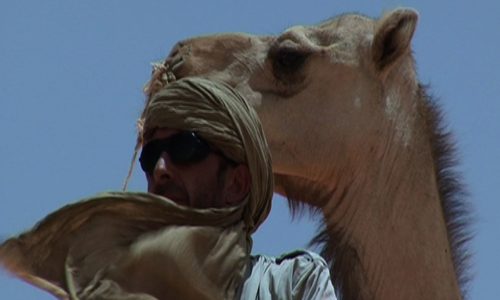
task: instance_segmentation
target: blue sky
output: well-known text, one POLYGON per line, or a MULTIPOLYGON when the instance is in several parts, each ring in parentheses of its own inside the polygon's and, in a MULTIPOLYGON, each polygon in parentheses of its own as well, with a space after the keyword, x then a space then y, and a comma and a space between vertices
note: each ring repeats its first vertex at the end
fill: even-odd
MULTIPOLYGON (((0 6, 0 135, 3 140, 0 145, 0 237, 4 238, 29 228, 47 214, 65 204, 102 191, 119 189, 126 174, 134 144, 135 130, 134 124, 143 104, 142 88, 150 73, 150 62, 164 58, 176 41, 189 37, 220 32, 246 32, 258 34, 278 34, 287 27, 298 24, 314 24, 335 15, 346 12, 359 12, 371 16, 378 16, 383 12, 399 6, 415 7, 421 14, 413 44, 420 80, 431 85, 433 95, 440 99, 449 127, 455 134, 458 146, 459 167, 468 189, 476 220, 472 228, 475 234, 470 250, 474 253, 470 299, 492 299, 500 295, 499 277, 500 261, 500 203, 494 193, 500 182, 500 100, 500 75, 499 2, 482 0, 465 2, 411 1, 249 1, 230 0, 218 1, 28 1, 2 1, 0 6)), ((306 245, 314 231, 314 220, 305 217, 298 221, 291 221, 283 199, 276 197, 271 216, 255 237, 254 252, 276 254, 306 245)), ((0 272, 0 299, 53 299, 44 293, 0 272)), ((131 184, 131 190, 145 190, 145 181, 137 169, 131 184)))

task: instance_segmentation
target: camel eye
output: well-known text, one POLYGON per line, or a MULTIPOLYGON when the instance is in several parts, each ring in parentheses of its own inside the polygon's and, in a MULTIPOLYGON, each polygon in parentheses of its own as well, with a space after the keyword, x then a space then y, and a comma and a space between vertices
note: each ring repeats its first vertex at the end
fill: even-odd
POLYGON ((296 86, 305 80, 304 66, 308 57, 310 56, 311 52, 300 48, 297 44, 285 45, 283 42, 270 49, 269 56, 271 64, 272 74, 273 74, 277 84, 287 86, 285 87, 296 86))
POLYGON ((307 54, 299 51, 295 49, 286 48, 282 48, 277 50, 273 58, 273 68, 274 72, 284 75, 296 72, 300 70, 307 58, 307 54))

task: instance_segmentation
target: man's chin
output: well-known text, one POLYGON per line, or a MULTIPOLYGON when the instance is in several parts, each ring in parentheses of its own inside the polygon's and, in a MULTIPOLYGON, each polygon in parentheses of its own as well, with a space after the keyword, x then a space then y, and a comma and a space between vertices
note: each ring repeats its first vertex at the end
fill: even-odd
POLYGON ((179 205, 186 206, 190 207, 188 200, 184 198, 180 198, 164 196, 165 197, 169 199, 179 205))
POLYGON ((179 205, 188 206, 190 206, 188 198, 186 197, 181 196, 172 194, 164 191, 154 190, 153 191, 149 191, 150 193, 158 195, 166 198, 174 202, 179 205))
POLYGON ((178 197, 166 194, 156 194, 166 198, 179 205, 188 206, 189 206, 189 202, 186 198, 182 197, 178 197))

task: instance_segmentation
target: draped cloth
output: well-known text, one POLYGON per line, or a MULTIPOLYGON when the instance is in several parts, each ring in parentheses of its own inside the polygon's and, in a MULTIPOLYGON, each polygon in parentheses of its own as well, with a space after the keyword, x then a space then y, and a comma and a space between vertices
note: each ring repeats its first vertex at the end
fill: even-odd
POLYGON ((252 181, 249 195, 240 205, 224 208, 196 209, 182 206, 160 196, 144 193, 131 193, 121 192, 107 193, 69 205, 49 215, 31 230, 0 245, 0 263, 15 275, 63 299, 233 299, 241 285, 250 261, 251 235, 269 214, 273 184, 270 155, 261 127, 255 112, 236 91, 227 85, 198 78, 187 78, 172 83, 149 98, 140 120, 141 125, 140 138, 157 128, 165 127, 196 132, 231 160, 248 165, 252 181))
POLYGON ((143 137, 156 128, 167 127, 173 129, 188 130, 196 132, 227 157, 235 162, 248 164, 252 181, 248 204, 245 208, 244 216, 248 231, 253 232, 265 219, 270 211, 272 194, 274 186, 270 153, 259 119, 255 111, 236 90, 226 84, 195 77, 189 77, 174 82, 152 95, 146 106, 141 118, 140 133, 143 137))

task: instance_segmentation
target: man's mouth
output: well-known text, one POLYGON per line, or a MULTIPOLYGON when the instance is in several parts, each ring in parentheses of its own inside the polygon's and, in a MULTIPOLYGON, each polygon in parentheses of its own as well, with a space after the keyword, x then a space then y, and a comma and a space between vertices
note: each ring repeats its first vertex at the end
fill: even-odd
POLYGON ((189 206, 189 198, 186 192, 182 189, 172 184, 165 184, 163 185, 155 186, 151 192, 151 193, 165 197, 178 204, 186 206, 189 206))

